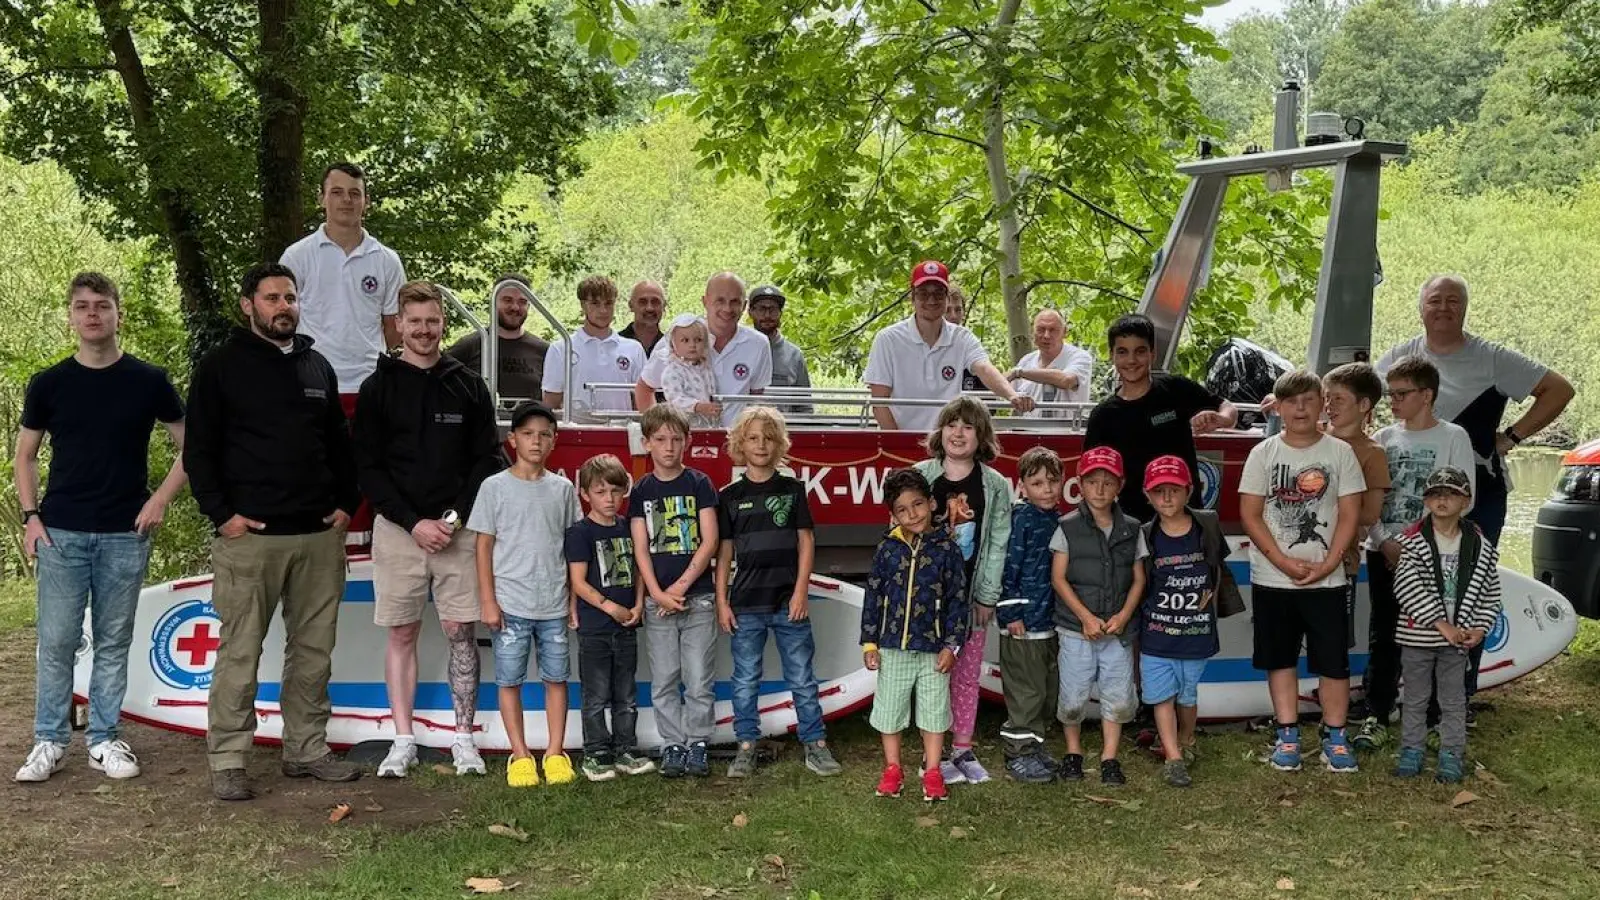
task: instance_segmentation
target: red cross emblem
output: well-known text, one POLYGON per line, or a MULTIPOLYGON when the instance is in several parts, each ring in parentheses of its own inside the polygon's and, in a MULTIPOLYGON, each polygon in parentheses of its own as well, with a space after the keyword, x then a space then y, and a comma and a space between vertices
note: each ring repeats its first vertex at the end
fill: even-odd
POLYGON ((195 667, 208 665, 210 655, 220 647, 220 636, 211 636, 211 623, 202 621, 196 624, 190 635, 178 639, 174 645, 177 652, 189 654, 188 665, 195 667))

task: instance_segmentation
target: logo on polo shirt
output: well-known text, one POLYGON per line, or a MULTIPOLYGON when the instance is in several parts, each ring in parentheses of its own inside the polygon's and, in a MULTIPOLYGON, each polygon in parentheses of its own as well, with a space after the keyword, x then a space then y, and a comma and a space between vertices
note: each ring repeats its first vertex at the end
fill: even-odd
POLYGON ((362 278, 361 283, 362 290, 368 294, 374 294, 377 292, 379 285, 378 279, 372 275, 367 275, 362 278))
POLYGON ((734 365, 733 373, 737 379, 742 380, 746 379, 749 373, 748 365, 741 363, 734 365))
POLYGON ((942 368, 941 373, 942 378, 947 381, 951 381, 955 378, 956 372, 953 366, 948 366, 948 365, 942 368))
POLYGON ((628 357, 619 355, 616 362, 617 368, 622 371, 627 371, 631 365, 631 361, 628 357))

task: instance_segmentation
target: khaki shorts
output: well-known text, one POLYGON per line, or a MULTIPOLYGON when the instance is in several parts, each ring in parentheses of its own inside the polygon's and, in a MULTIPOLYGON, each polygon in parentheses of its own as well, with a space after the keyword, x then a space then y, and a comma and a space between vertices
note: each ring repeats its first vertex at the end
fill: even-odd
POLYGON ((473 534, 460 528, 445 549, 435 554, 428 554, 417 545, 408 531, 380 516, 374 522, 372 554, 375 597, 374 624, 387 627, 412 624, 421 620, 424 606, 431 594, 441 621, 477 622, 480 616, 473 534))

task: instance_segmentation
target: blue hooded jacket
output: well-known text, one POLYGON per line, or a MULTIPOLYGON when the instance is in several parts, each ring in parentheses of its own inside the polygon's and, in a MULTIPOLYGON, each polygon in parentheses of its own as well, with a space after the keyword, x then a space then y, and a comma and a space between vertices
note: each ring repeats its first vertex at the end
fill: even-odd
POLYGON ((912 535, 895 526, 878 545, 867 582, 861 620, 861 644, 876 644, 882 649, 937 653, 945 649, 957 650, 966 639, 969 608, 964 559, 948 528, 941 525, 921 535, 912 535))
POLYGON ((1061 512, 1057 510, 1042 510, 1031 503, 1023 502, 1013 506, 1010 535, 1001 584, 1001 597, 996 608, 996 618, 1002 631, 1014 621, 1021 621, 1028 632, 1053 632, 1055 598, 1051 578, 1052 553, 1049 546, 1061 512))

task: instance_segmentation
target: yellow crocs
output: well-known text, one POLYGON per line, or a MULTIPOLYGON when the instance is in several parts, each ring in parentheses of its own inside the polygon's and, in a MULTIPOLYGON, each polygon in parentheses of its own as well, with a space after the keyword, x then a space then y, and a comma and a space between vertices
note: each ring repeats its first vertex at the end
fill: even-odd
POLYGON ((514 788, 533 787, 538 786, 540 782, 539 773, 535 762, 530 756, 511 759, 507 769, 507 782, 509 786, 514 788))
POLYGON ((545 780, 552 785, 559 785, 573 783, 576 779, 576 774, 568 756, 563 755, 547 756, 543 759, 545 780))

